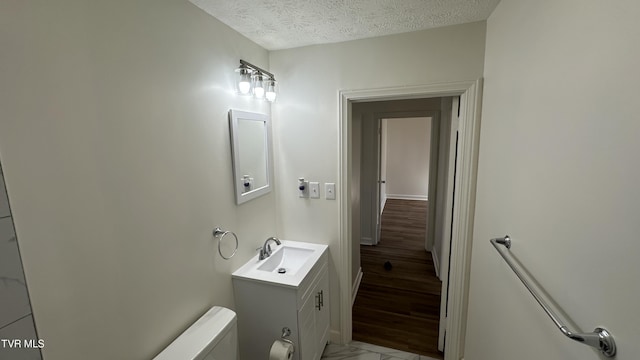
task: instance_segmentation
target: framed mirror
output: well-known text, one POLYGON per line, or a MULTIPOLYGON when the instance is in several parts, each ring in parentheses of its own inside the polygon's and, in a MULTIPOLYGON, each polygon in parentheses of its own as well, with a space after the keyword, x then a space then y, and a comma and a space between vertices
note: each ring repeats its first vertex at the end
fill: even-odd
POLYGON ((237 205, 269 193, 272 189, 272 174, 271 133, 270 116, 263 114, 230 109, 229 115, 234 181, 234 187, 237 205))

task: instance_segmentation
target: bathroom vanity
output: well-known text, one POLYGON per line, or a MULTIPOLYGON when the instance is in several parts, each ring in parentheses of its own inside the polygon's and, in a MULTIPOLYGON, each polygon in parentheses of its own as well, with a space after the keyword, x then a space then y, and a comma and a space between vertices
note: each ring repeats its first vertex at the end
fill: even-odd
POLYGON ((319 360, 329 337, 330 309, 328 263, 328 246, 324 245, 282 240, 282 244, 274 247, 273 254, 262 261, 256 256, 232 274, 238 324, 240 355, 240 360, 269 359, 270 348, 274 341, 281 338, 284 327, 292 330, 289 338, 295 346, 293 360, 319 360))

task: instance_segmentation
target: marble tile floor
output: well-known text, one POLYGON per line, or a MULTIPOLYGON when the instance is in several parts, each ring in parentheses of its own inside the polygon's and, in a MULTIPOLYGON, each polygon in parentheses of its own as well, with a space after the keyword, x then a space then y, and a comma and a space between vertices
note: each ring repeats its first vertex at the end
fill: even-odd
POLYGON ((414 354, 356 341, 354 341, 347 345, 339 345, 331 344, 327 345, 321 359, 332 360, 437 360, 430 357, 414 354))

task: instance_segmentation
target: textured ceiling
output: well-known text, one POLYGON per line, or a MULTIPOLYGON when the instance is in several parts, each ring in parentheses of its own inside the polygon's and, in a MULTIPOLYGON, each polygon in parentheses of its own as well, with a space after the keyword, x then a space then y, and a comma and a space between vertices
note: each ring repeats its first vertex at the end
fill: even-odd
POLYGON ((272 1, 250 0, 189 0, 195 5, 268 50, 273 50, 359 39, 414 31, 487 19, 500 0, 278 0, 272 1))

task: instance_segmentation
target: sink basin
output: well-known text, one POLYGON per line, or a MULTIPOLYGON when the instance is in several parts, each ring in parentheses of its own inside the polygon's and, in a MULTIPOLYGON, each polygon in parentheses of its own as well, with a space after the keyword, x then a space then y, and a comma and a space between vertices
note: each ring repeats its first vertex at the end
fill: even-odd
POLYGON ((237 270, 233 272, 232 277, 238 279, 269 283, 289 287, 298 287, 309 272, 318 261, 328 250, 328 245, 317 244, 286 240, 281 240, 281 245, 271 244, 273 251, 270 257, 263 260, 259 260, 259 255, 255 256, 237 270))
POLYGON ((257 269, 262 271, 273 272, 281 274, 295 275, 299 269, 303 266, 314 251, 310 249, 287 246, 283 246, 279 251, 274 252, 271 256, 264 260, 262 265, 258 266, 257 269))

